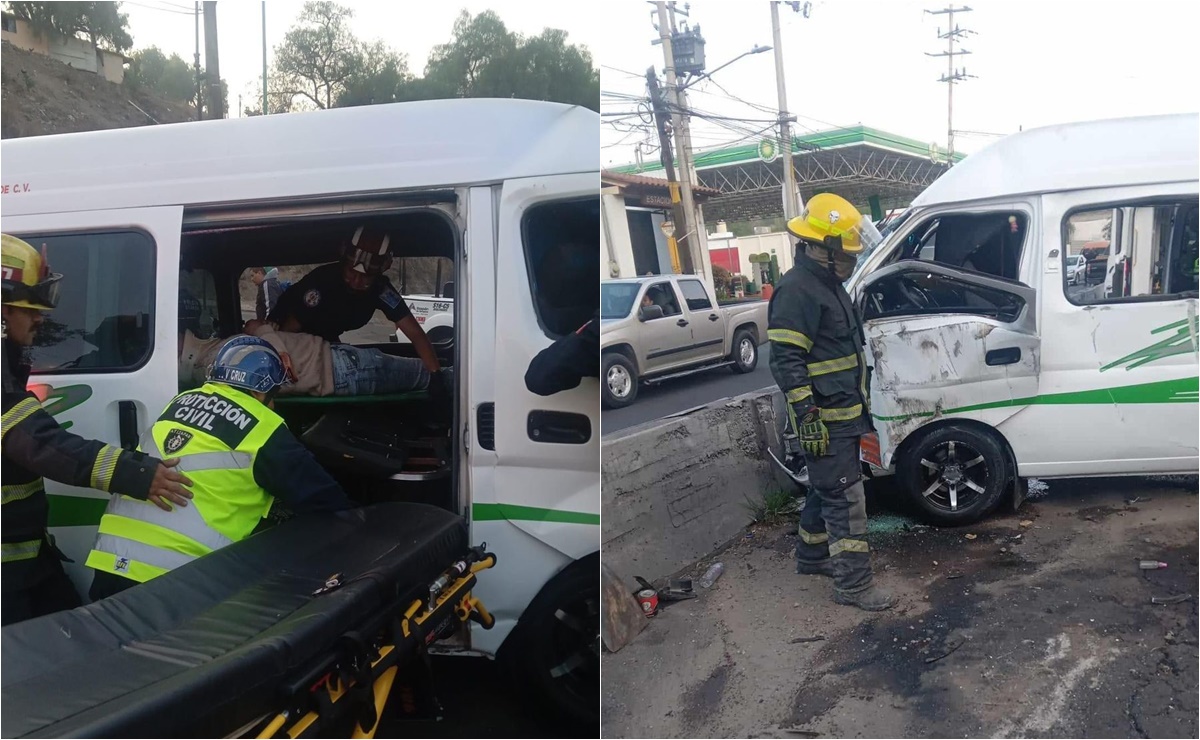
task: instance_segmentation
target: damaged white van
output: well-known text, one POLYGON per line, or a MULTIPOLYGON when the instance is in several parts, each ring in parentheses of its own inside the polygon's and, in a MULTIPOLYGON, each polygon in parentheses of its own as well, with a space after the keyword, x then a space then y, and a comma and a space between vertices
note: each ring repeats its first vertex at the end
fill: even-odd
MULTIPOLYGON (((510 658, 526 692, 578 719, 597 721, 599 708, 599 387, 595 379, 547 398, 531 393, 523 378, 537 353, 585 323, 598 307, 599 115, 581 107, 522 100, 441 100, 19 139, 3 141, 3 230, 46 248, 51 266, 63 275, 63 300, 48 316, 33 356, 31 384, 59 423, 86 437, 132 448, 179 390, 178 306, 183 292, 200 302, 203 332, 229 337, 255 315, 238 282, 248 268, 267 264, 295 270, 338 260, 338 243, 367 219, 391 234, 392 283, 439 297, 449 320, 432 337, 442 365, 456 368, 450 399, 419 392, 384 396, 279 397, 275 409, 353 498, 365 505, 427 505, 469 529, 469 541, 496 554, 496 567, 481 576, 474 591, 495 622, 439 631, 437 650, 510 658)), ((51 531, 74 564, 67 570, 84 592, 90 578, 83 567, 108 496, 47 481, 51 531)), ((11 727, 57 734, 134 731, 108 724, 48 725, 43 712, 11 727)), ((387 354, 414 356, 413 345, 394 341, 390 322, 369 343, 387 354)), ((6 627, 5 716, 21 690, 7 654, 6 627)), ((282 644, 281 627, 272 623, 238 637, 282 644)), ((172 736, 167 725, 142 722, 136 732, 172 736)), ((413 548, 403 531, 394 528, 393 552, 413 548)), ((144 677, 121 676, 130 694, 144 677)), ((125 592, 158 593, 153 581, 125 592)), ((246 650, 234 640, 222 656, 246 650)), ((294 606, 272 604, 285 619, 294 606)), ((311 547, 331 547, 317 533, 311 547)), ((352 628, 331 622, 325 632, 352 628)), ((83 714, 78 695, 70 711, 83 714)), ((97 705, 88 716, 111 713, 97 705)))
POLYGON ((871 368, 871 411, 879 439, 878 457, 863 450, 876 472, 894 472, 902 489, 931 521, 962 524, 982 517, 1009 494, 1019 503, 1024 479, 1198 472, 1198 405, 1197 226, 1200 128, 1195 114, 1133 118, 1052 126, 1011 135, 966 158, 925 190, 875 251, 863 258, 848 287, 863 316, 871 368))

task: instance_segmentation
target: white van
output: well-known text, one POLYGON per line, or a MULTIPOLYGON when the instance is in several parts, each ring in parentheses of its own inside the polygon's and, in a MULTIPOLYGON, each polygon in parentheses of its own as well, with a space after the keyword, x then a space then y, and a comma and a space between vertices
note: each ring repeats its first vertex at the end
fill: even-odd
MULTIPOLYGON (((280 399, 278 408, 296 434, 309 443, 320 419, 336 413, 354 422, 368 445, 357 452, 367 465, 329 468, 354 498, 435 503, 468 519, 472 543, 486 542, 499 564, 481 578, 475 592, 496 618, 495 629, 465 631, 448 649, 490 656, 509 654, 522 666, 529 685, 579 717, 598 717, 599 655, 599 389, 596 380, 547 398, 527 391, 523 375, 535 354, 592 317, 599 275, 571 265, 595 266, 599 229, 599 116, 581 107, 517 100, 453 100, 398 104, 3 141, 3 229, 47 250, 51 267, 64 275, 62 300, 41 331, 31 382, 61 424, 84 436, 131 448, 177 392, 177 305, 181 289, 202 301, 204 325, 235 334, 244 320, 236 281, 247 266, 315 264, 337 260, 337 242, 365 218, 389 229, 395 256, 442 257, 452 267, 459 294, 453 304, 453 342, 438 342, 442 363, 457 366, 454 408, 443 423, 422 417, 410 398, 280 399), (393 470, 387 446, 404 430, 415 451, 393 470), (562 291, 576 279, 592 290, 562 291)), ((82 567, 108 497, 100 492, 48 483, 51 531, 74 564, 67 569, 83 592, 91 578, 82 567)), ((412 345, 385 341, 375 346, 389 353, 412 354, 412 345)))
POLYGON ((864 258, 848 286, 864 318, 871 374, 871 411, 879 436, 879 457, 871 462, 898 475, 901 486, 931 520, 960 524, 980 518, 1010 492, 1019 504, 1023 479, 1198 472, 1197 224, 1200 126, 1196 114, 1147 117, 1052 126, 1011 135, 966 158, 925 190, 878 248, 864 258), (1072 280, 1068 268, 1084 242, 1102 244, 1088 255, 1088 279, 1072 280))

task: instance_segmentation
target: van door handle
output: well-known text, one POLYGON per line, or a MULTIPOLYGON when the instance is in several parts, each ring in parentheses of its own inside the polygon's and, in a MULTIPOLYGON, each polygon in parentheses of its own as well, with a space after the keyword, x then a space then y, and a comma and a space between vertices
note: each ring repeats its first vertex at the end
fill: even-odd
POLYGON ((677 325, 681 327, 686 327, 690 323, 686 320, 684 319, 680 319, 677 321, 677 325))
POLYGON ((592 428, 590 418, 584 414, 539 410, 530 411, 527 420, 527 435, 532 441, 542 443, 571 444, 579 445, 586 444, 592 438, 592 428))
POLYGON ((119 435, 121 447, 128 451, 134 451, 137 447, 139 436, 137 430, 137 410, 134 401, 125 400, 119 402, 118 407, 119 435))
POLYGON ((1021 360, 1021 349, 1018 347, 1005 348, 988 351, 985 356, 985 361, 988 366, 998 366, 1014 364, 1021 360))
POLYGON ((718 315, 714 313, 709 315, 709 320, 714 322, 719 320, 719 316, 718 315))

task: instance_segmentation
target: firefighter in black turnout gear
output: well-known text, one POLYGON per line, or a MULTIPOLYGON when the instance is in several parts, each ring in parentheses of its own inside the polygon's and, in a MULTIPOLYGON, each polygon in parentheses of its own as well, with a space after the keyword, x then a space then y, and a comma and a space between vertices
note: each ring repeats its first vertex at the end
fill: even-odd
POLYGON ((42 312, 55 308, 62 275, 50 272, 46 256, 21 239, 6 234, 2 236, 3 257, 2 424, 2 557, 2 625, 8 624, 79 606, 82 602, 62 567, 63 556, 47 532, 49 505, 42 476, 67 484, 123 494, 149 501, 170 512, 172 505, 187 506, 192 494, 186 488, 192 482, 173 468, 179 459, 165 461, 83 438, 64 430, 26 387, 31 370, 23 355, 24 348, 31 346, 43 321, 42 312))
POLYGON ((809 490, 800 523, 796 555, 798 573, 833 577, 835 602, 874 612, 892 607, 895 598, 873 584, 867 539, 867 517, 859 454, 859 438, 872 430, 869 413, 869 387, 861 322, 842 283, 851 276, 859 254, 879 243, 879 232, 849 202, 834 194, 817 194, 809 202, 801 215, 787 222, 788 232, 798 238, 795 266, 782 278, 769 303, 768 336, 771 343, 770 366, 775 380, 785 395, 791 422, 805 452, 809 475, 809 490))

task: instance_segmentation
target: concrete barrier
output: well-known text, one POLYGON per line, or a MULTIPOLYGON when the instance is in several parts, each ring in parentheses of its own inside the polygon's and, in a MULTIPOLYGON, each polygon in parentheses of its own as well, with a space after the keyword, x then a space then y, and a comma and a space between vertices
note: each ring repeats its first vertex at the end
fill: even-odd
POLYGON ((602 445, 602 550, 604 562, 625 580, 637 575, 653 580, 675 572, 706 555, 735 536, 751 521, 747 501, 757 501, 766 490, 793 485, 774 469, 766 453, 767 445, 779 450, 778 430, 784 401, 776 388, 735 397, 657 424, 604 438, 602 445))

